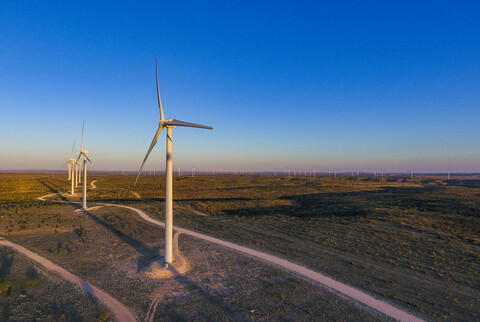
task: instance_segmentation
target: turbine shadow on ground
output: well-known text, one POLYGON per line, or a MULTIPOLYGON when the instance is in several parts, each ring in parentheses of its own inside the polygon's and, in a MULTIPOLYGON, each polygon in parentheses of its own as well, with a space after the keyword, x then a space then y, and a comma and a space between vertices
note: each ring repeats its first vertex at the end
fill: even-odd
MULTIPOLYGON (((129 245, 142 255, 138 258, 137 267, 137 272, 150 263, 154 261, 159 259, 159 251, 161 246, 150 247, 139 241, 131 237, 124 233, 119 229, 115 227, 109 223, 91 213, 90 211, 82 209, 81 202, 73 202, 69 200, 59 192, 49 185, 42 180, 41 183, 60 198, 62 199, 61 203, 66 203, 72 206, 76 209, 81 211, 103 227, 109 230, 117 236, 123 241, 129 245)), ((139 199, 133 199, 137 201, 139 199)))
POLYGON ((78 209, 82 208, 81 207, 81 205, 71 201, 63 195, 62 194, 62 193, 57 190, 56 190, 51 186, 49 184, 59 188, 59 189, 64 190, 57 185, 50 182, 48 182, 48 183, 44 181, 39 179, 39 182, 53 193, 63 201, 60 202, 65 203, 67 203, 78 209))
MULTIPOLYGON (((48 183, 49 184, 56 188, 58 190, 53 190, 52 187, 48 186, 47 187, 53 192, 58 193, 60 191, 64 193, 71 193, 57 184, 49 180, 48 183)), ((40 182, 45 185, 45 181, 41 179, 36 179, 40 182)))
POLYGON ((160 258, 159 249, 160 251, 161 246, 156 246, 152 247, 148 246, 140 241, 131 237, 123 232, 118 228, 91 213, 90 211, 82 209, 82 213, 87 214, 90 218, 103 227, 109 230, 122 240, 133 248, 142 255, 137 259, 137 272, 141 271, 144 268, 153 262, 160 258))

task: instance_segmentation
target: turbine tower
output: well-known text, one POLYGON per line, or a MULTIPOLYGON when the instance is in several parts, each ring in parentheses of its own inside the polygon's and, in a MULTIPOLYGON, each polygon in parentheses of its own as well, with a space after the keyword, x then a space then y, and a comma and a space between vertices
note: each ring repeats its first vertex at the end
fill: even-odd
POLYGON ((87 209, 86 204, 86 194, 87 186, 86 188, 87 182, 87 160, 91 163, 90 158, 89 160, 87 156, 88 152, 89 151, 83 148, 83 143, 84 127, 85 121, 83 122, 82 131, 82 138, 81 149, 77 159, 77 163, 83 154, 83 174, 84 178, 83 183, 83 188, 82 205, 82 209, 85 210, 87 209))
POLYGON ((68 167, 68 171, 67 169, 68 173, 68 179, 66 180, 70 180, 71 174, 71 163, 72 162, 68 161, 63 165, 67 165, 68 167))
MULTIPOLYGON (((78 185, 78 160, 76 160, 73 165, 74 171, 74 181, 75 189, 78 185)), ((75 153, 76 155, 76 150, 75 153)))
POLYGON ((78 159, 77 162, 75 164, 75 188, 78 187, 78 181, 79 175, 78 175, 80 172, 78 168, 78 159))
MULTIPOLYGON (((173 128, 179 126, 209 129, 213 129, 212 127, 170 119, 165 119, 161 102, 158 80, 158 66, 156 60, 156 75, 157 93, 160 116, 159 126, 139 170, 135 183, 136 184, 142 169, 151 151, 156 144, 160 133, 165 126, 167 128, 166 147, 166 183, 165 206, 165 253, 164 257, 167 268, 173 259, 172 253, 173 235, 173 183, 172 176, 173 178, 172 168, 173 164, 172 155, 172 142, 173 128)), ((192 169, 192 176, 194 173, 194 169, 192 169)))
POLYGON ((82 169, 80 165, 79 170, 79 178, 78 182, 81 183, 82 181, 82 169))
POLYGON ((74 156, 74 151, 75 141, 76 141, 75 139, 73 144, 70 159, 63 165, 68 165, 68 180, 70 180, 72 179, 72 175, 73 163, 75 161, 74 156))
POLYGON ((411 169, 413 170, 409 170, 410 174, 410 178, 412 182, 413 180, 413 173, 415 169, 411 169))

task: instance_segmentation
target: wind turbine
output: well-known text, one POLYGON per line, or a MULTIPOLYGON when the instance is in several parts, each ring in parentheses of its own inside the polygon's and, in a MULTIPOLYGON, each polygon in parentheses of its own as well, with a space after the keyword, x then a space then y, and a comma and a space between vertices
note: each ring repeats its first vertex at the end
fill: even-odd
MULTIPOLYGON (((73 178, 74 182, 75 188, 78 187, 78 160, 75 160, 73 164, 73 168, 74 170, 73 175, 74 173, 74 180, 73 178)), ((75 149, 75 153, 76 155, 76 151, 75 149)))
POLYGON ((413 171, 416 169, 411 169, 413 170, 409 170, 410 174, 411 181, 413 181, 413 171))
POLYGON ((72 147, 71 156, 69 160, 65 162, 64 166, 65 165, 68 165, 68 180, 70 180, 72 179, 72 175, 73 163, 75 161, 74 156, 74 151, 75 141, 76 141, 75 139, 72 147))
MULTIPOLYGON (((172 167, 173 163, 172 156, 172 142, 173 128, 179 126, 209 129, 213 129, 212 127, 170 119, 165 119, 162 107, 159 89, 158 78, 158 66, 156 60, 156 75, 157 93, 160 116, 159 126, 139 170, 135 183, 136 184, 142 169, 151 151, 156 144, 160 133, 165 126, 167 128, 166 149, 166 183, 165 206, 165 265, 168 266, 173 260, 172 252, 173 236, 173 183, 172 176, 173 178, 172 167)), ((192 169, 192 174, 194 174, 194 169, 192 169)))
POLYGON ((83 148, 83 144, 84 126, 85 122, 83 122, 82 131, 82 138, 81 149, 77 159, 77 163, 79 161, 82 155, 83 155, 83 174, 84 178, 83 183, 83 188, 82 205, 82 209, 86 210, 87 209, 86 204, 86 192, 87 186, 86 188, 87 182, 87 165, 86 161, 88 160, 91 164, 90 158, 89 160, 87 156, 88 152, 89 151, 83 148))
POLYGON ((79 177, 80 169, 78 167, 78 159, 76 163, 75 161, 75 188, 78 187, 78 183, 80 176, 79 177))

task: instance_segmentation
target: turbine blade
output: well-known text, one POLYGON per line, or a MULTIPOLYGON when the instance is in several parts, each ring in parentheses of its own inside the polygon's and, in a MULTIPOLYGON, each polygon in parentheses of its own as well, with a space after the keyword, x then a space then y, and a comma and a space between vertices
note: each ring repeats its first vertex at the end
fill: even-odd
POLYGON ((139 170, 139 172, 135 181, 134 186, 136 186, 136 184, 140 175, 142 169, 151 151, 156 144, 158 139, 158 137, 164 126, 160 124, 155 135, 149 148, 143 161, 139 170))
POLYGON ((85 158, 91 163, 92 163, 90 159, 85 155, 85 158))
POLYGON ((177 120, 169 120, 171 121, 167 121, 163 122, 164 125, 177 126, 191 127, 207 129, 212 129, 214 128, 209 126, 197 124, 185 122, 177 120))
POLYGON ((81 147, 81 151, 83 151, 83 142, 84 128, 85 120, 83 121, 82 130, 82 136, 81 147))
POLYGON ((156 60, 156 75, 157 93, 158 101, 160 113, 161 121, 163 121, 165 120, 162 106, 161 101, 159 89, 158 76, 158 69, 157 58, 156 60))
POLYGON ((73 155, 75 145, 76 139, 74 139, 74 142, 72 148, 71 154, 71 158, 73 158, 74 153, 73 155))
POLYGON ((75 162, 75 164, 77 164, 82 154, 81 152, 80 152, 75 162))

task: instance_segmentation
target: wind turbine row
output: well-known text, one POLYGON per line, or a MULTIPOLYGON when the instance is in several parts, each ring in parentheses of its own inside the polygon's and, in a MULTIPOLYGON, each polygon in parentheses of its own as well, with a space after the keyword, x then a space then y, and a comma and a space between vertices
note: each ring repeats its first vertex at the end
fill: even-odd
POLYGON ((86 204, 87 194, 86 195, 87 187, 87 166, 86 161, 92 162, 87 158, 88 150, 84 149, 83 144, 84 128, 85 122, 83 122, 82 131, 82 139, 80 152, 76 160, 74 157, 75 141, 74 141, 70 158, 64 165, 68 165, 68 178, 71 182, 71 195, 73 196, 75 192, 75 187, 77 187, 78 183, 82 182, 81 175, 83 171, 83 184, 82 205, 82 209, 87 210, 86 204), (83 160, 83 169, 79 166, 83 160), (81 161, 82 155, 84 157, 81 161))
MULTIPOLYGON (((156 73, 157 95, 160 114, 160 118, 159 125, 151 144, 141 165, 134 185, 135 187, 143 167, 150 153, 157 142, 159 136, 163 128, 167 127, 166 146, 166 182, 165 205, 165 252, 164 259, 166 268, 172 262, 173 258, 172 246, 173 244, 173 175, 172 165, 173 167, 172 142, 173 129, 177 126, 189 127, 207 129, 213 129, 212 127, 203 125, 185 122, 173 119, 165 119, 161 102, 158 79, 158 66, 156 60, 156 73)), ((192 170, 192 175, 194 174, 194 170, 192 170)))

